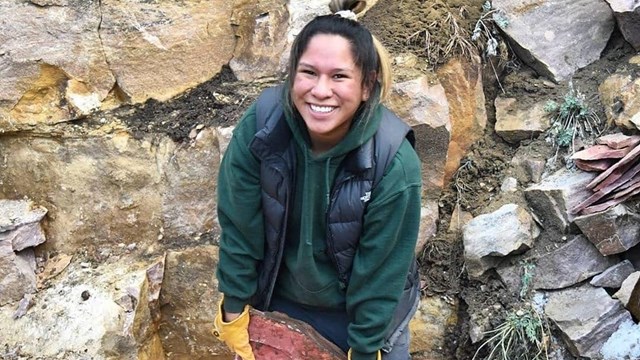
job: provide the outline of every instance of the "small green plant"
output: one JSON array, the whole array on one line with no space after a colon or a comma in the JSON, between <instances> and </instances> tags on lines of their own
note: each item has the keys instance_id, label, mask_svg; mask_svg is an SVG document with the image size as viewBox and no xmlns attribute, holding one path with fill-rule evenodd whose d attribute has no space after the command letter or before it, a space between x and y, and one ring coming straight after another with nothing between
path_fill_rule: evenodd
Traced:
<instances>
[{"instance_id":1,"label":"small green plant","mask_svg":"<svg viewBox=\"0 0 640 360\"><path fill-rule=\"evenodd\" d=\"M548 359L548 350L549 328L545 318L532 305L526 305L521 308L508 313L505 320L494 329L484 333L491 336L489 339L482 343L474 355L473 360L478 357L481 349L489 347L491 350L485 360L537 360Z\"/></svg>"},{"instance_id":2,"label":"small green plant","mask_svg":"<svg viewBox=\"0 0 640 360\"><path fill-rule=\"evenodd\" d=\"M535 268L535 264L528 262L524 261L520 264L522 264L523 273L521 279L522 286L519 295L520 299L524 299L527 295L529 291L533 278Z\"/></svg>"},{"instance_id":3,"label":"small green plant","mask_svg":"<svg viewBox=\"0 0 640 360\"><path fill-rule=\"evenodd\" d=\"M544 110L551 115L551 125L548 135L548 140L559 147L567 147L571 145L573 150L576 138L585 139L590 135L598 135L602 123L599 117L589 106L585 96L570 85L569 91L564 97L563 102L559 104L551 100L545 104Z\"/></svg>"}]
</instances>

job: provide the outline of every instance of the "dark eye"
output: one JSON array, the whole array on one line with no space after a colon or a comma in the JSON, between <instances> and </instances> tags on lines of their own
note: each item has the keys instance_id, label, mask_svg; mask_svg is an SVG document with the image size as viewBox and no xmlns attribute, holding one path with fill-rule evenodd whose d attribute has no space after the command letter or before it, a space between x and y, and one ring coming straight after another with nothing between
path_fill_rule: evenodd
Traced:
<instances>
[{"instance_id":1,"label":"dark eye","mask_svg":"<svg viewBox=\"0 0 640 360\"><path fill-rule=\"evenodd\" d=\"M344 74L342 74L338 73L340 74L336 74L335 73L334 78L339 79L344 79L348 78L348 76Z\"/></svg>"},{"instance_id":2,"label":"dark eye","mask_svg":"<svg viewBox=\"0 0 640 360\"><path fill-rule=\"evenodd\" d=\"M303 74L310 75L315 75L315 72L313 70L307 69L300 69L299 72Z\"/></svg>"}]
</instances>

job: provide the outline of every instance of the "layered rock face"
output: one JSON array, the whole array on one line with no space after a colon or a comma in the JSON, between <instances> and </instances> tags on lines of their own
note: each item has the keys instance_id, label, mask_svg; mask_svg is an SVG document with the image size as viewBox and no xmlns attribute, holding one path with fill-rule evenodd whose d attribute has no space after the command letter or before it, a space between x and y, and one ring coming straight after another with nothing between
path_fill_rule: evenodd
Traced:
<instances>
[{"instance_id":1,"label":"layered rock face","mask_svg":"<svg viewBox=\"0 0 640 360\"><path fill-rule=\"evenodd\" d=\"M232 359L231 353L210 333L219 297L215 275L219 230L216 218L216 180L219 163L234 129L214 106L209 119L189 119L188 136L179 140L158 129L184 126L180 114L169 105L195 88L223 102L232 95L202 85L220 76L225 83L224 66L250 91L236 95L238 107L246 108L260 88L282 75L292 40L306 21L328 10L329 0L191 1L186 2L43 0L1 2L0 29L0 331L3 342L0 357L41 357L71 359ZM568 210L589 196L586 186L597 175L585 172L546 173L544 159L515 157L512 165L527 173L526 203L510 203L496 211L472 215L459 208L451 231L462 233L470 278L478 279L495 270L507 287L520 292L520 268L506 263L535 249L541 233L551 228L568 235L558 246L537 257L539 276L530 288L550 296L547 315L556 322L576 356L592 356L608 346L617 328L633 332L633 328L620 326L639 314L640 292L632 275L639 263L616 256L634 258L638 214L622 205L584 219ZM489 99L496 107L496 123L489 125L480 59L452 59L432 73L413 73L395 85L387 105L412 126L417 136L416 149L423 163L424 200L417 254L421 254L440 226L439 195L451 182L463 158L486 131L494 131L513 146L544 133L550 125L540 103L524 107L514 98ZM614 27L613 15L636 13L638 7L612 10L599 1L537 1L523 6L503 0L493 2L512 22L503 31L534 69L554 82L562 82L580 68L597 59ZM414 359L446 359L447 335L457 326L461 304L458 298L438 294L423 297L410 327ZM637 101L638 79L615 74L600 87L609 121L632 130L638 128ZM168 104L160 122L138 121L134 130L128 119L155 104ZM297 344L314 346L327 358L337 357L331 346L303 337ZM268 351L296 359L298 349L277 343ZM584 315L584 309L592 303L570 303L575 295L595 300L598 313ZM602 288L620 289L625 308L614 302ZM309 328L281 328L278 334L285 337ZM485 329L472 325L472 339L479 342ZM630 29L624 36L633 45L636 32ZM588 319L586 326L575 329L573 323ZM505 179L504 192L517 191ZM411 67L394 58L395 68ZM274 321L288 321L266 317L265 328ZM568 259L580 268L565 268ZM611 243L616 234L623 241Z\"/></svg>"}]
</instances>

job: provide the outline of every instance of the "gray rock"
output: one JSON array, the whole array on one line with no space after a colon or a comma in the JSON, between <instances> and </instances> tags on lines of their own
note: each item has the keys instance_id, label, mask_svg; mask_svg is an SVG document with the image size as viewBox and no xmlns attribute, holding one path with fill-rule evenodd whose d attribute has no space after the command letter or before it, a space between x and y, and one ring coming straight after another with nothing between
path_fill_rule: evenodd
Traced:
<instances>
[{"instance_id":1,"label":"gray rock","mask_svg":"<svg viewBox=\"0 0 640 360\"><path fill-rule=\"evenodd\" d=\"M506 193L511 193L517 191L518 187L518 180L512 177L508 177L503 180L503 181L500 188L501 192Z\"/></svg>"},{"instance_id":2,"label":"gray rock","mask_svg":"<svg viewBox=\"0 0 640 360\"><path fill-rule=\"evenodd\" d=\"M609 4L614 12L615 17L619 28L623 36L636 50L640 50L640 2L632 0L606 0Z\"/></svg>"},{"instance_id":3,"label":"gray rock","mask_svg":"<svg viewBox=\"0 0 640 360\"><path fill-rule=\"evenodd\" d=\"M565 234L574 227L573 222L575 215L567 211L591 195L591 191L585 188L588 183L595 178L596 174L580 171L573 172L565 169L562 169L548 177L543 179L540 183L533 185L526 189L524 193L529 205L533 211L542 222L542 227L546 229L554 229Z\"/></svg>"},{"instance_id":4,"label":"gray rock","mask_svg":"<svg viewBox=\"0 0 640 360\"><path fill-rule=\"evenodd\" d=\"M625 205L620 204L604 211L577 217L574 221L581 231L598 249L604 256L625 252L640 242L640 215L630 211Z\"/></svg>"},{"instance_id":5,"label":"gray rock","mask_svg":"<svg viewBox=\"0 0 640 360\"><path fill-rule=\"evenodd\" d=\"M532 288L530 283L525 284L525 272L533 276L535 273L535 264L531 263L525 264L513 265L501 267L496 270L500 279L508 290L515 296L525 295ZM533 278L528 276L526 277L531 279Z\"/></svg>"},{"instance_id":6,"label":"gray rock","mask_svg":"<svg viewBox=\"0 0 640 360\"><path fill-rule=\"evenodd\" d=\"M480 215L469 222L463 229L464 255L469 276L473 278L479 278L489 269L495 267L506 255L522 253L533 246L535 238L539 235L539 229L532 217L525 209L515 204L507 204L492 213Z\"/></svg>"},{"instance_id":7,"label":"gray rock","mask_svg":"<svg viewBox=\"0 0 640 360\"><path fill-rule=\"evenodd\" d=\"M631 274L626 278L624 280L621 285L620 289L615 293L611 296L615 299L617 299L626 307L628 304L632 293L637 283L640 278L640 271L636 271Z\"/></svg>"},{"instance_id":8,"label":"gray rock","mask_svg":"<svg viewBox=\"0 0 640 360\"><path fill-rule=\"evenodd\" d=\"M31 201L25 200L12 200L0 199L0 233L15 229L21 226L39 222L45 215L48 210L43 207L34 205Z\"/></svg>"},{"instance_id":9,"label":"gray rock","mask_svg":"<svg viewBox=\"0 0 640 360\"><path fill-rule=\"evenodd\" d=\"M26 250L16 254L12 251L6 242L0 242L0 306L21 300L25 294L30 294L36 292L35 256L32 250Z\"/></svg>"},{"instance_id":10,"label":"gray rock","mask_svg":"<svg viewBox=\"0 0 640 360\"><path fill-rule=\"evenodd\" d=\"M513 48L521 59L541 74L557 82L569 79L575 71L599 59L602 51L605 47L615 26L615 20L611 8L602 0L578 0L574 1L554 0L493 0L493 7L501 11L494 15L502 29L511 40Z\"/></svg>"},{"instance_id":11,"label":"gray rock","mask_svg":"<svg viewBox=\"0 0 640 360\"><path fill-rule=\"evenodd\" d=\"M517 155L511 160L511 165L517 170L521 171L526 177L526 182L532 182L536 183L540 182L544 173L545 167L545 159L533 158L529 156Z\"/></svg>"},{"instance_id":12,"label":"gray rock","mask_svg":"<svg viewBox=\"0 0 640 360\"><path fill-rule=\"evenodd\" d=\"M558 327L562 333L566 344L572 354L577 357L598 358L601 349L605 343L624 321L632 320L630 313L624 309L620 302L612 299L603 288L595 288L590 285L584 285L576 288L565 289L557 292L550 293L548 302L545 307L545 313Z\"/></svg>"},{"instance_id":13,"label":"gray rock","mask_svg":"<svg viewBox=\"0 0 640 360\"><path fill-rule=\"evenodd\" d=\"M600 287L615 288L620 288L624 280L635 271L635 270L632 264L629 260L625 260L609 268L600 274L594 277L590 282L591 285Z\"/></svg>"},{"instance_id":14,"label":"gray rock","mask_svg":"<svg viewBox=\"0 0 640 360\"><path fill-rule=\"evenodd\" d=\"M636 319L640 316L640 284L637 280L634 286L628 300L626 307L630 312ZM624 287L624 282L623 285Z\"/></svg>"},{"instance_id":15,"label":"gray rock","mask_svg":"<svg viewBox=\"0 0 640 360\"><path fill-rule=\"evenodd\" d=\"M559 248L549 253L537 257L536 262L536 270L532 286L536 289L561 289L578 283L604 271L615 264L617 259L603 256L584 236L580 235L575 237Z\"/></svg>"},{"instance_id":16,"label":"gray rock","mask_svg":"<svg viewBox=\"0 0 640 360\"><path fill-rule=\"evenodd\" d=\"M20 251L30 247L34 247L45 242L46 239L40 223L33 223L21 226L13 230L4 232L0 232L0 242L5 241L12 244L13 251Z\"/></svg>"}]
</instances>

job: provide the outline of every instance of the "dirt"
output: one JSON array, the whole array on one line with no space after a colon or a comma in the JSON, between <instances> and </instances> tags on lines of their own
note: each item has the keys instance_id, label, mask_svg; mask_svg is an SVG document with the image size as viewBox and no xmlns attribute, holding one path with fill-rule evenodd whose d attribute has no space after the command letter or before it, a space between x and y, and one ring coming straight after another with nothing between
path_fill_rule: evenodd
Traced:
<instances>
[{"instance_id":1,"label":"dirt","mask_svg":"<svg viewBox=\"0 0 640 360\"><path fill-rule=\"evenodd\" d=\"M471 359L478 346L470 343L468 309L482 309L493 327L503 319L505 312L517 305L519 299L508 291L494 275L480 282L468 279L464 270L463 251L461 234L447 231L451 216L456 205L475 216L495 210L504 203L525 204L521 191L506 195L499 190L506 176L516 177L521 190L528 185L526 177L517 173L510 162L516 154L547 159L554 155L554 147L543 137L526 141L516 146L504 142L493 130L495 119L494 99L498 96L515 97L523 108L535 102L550 100L561 101L569 88L569 84L556 84L540 76L521 62L503 45L494 59L484 54L486 34L476 42L469 40L477 22L483 15L483 0L448 0L442 1L398 0L380 2L360 20L388 47L392 55L411 53L424 61L424 71L433 70L454 56L469 56L472 52L480 54L485 68L484 86L489 124L483 138L477 142L462 161L456 177L443 191L439 203L438 233L428 244L420 258L425 295L441 295L460 299L460 324L448 335L443 357L453 359ZM239 119L242 113L266 84L243 84L236 79L226 66L218 76L177 98L167 102L149 101L141 106L124 107L117 110L134 134L140 136L148 132L165 133L177 142L187 141L190 133L196 126L231 126ZM634 52L616 31L602 55L602 59L576 73L572 82L572 87L585 95L600 118L605 119L604 110L598 99L597 86L614 71L636 72L626 62ZM554 167L571 166L566 161L567 151L560 149ZM559 234L543 234L544 241L557 241ZM499 31L493 35L503 43Z\"/></svg>"},{"instance_id":2,"label":"dirt","mask_svg":"<svg viewBox=\"0 0 640 360\"><path fill-rule=\"evenodd\" d=\"M175 141L180 142L187 141L192 130L200 125L206 127L229 126L234 125L249 105L255 100L262 89L268 86L269 82L248 85L238 81L230 68L225 65L219 74L208 81L167 102L161 102L151 99L141 105L134 105L122 106L116 110L116 116L124 121L132 131L135 137L142 137L145 133L154 132L166 134ZM101 118L99 113L95 118Z\"/></svg>"}]
</instances>

